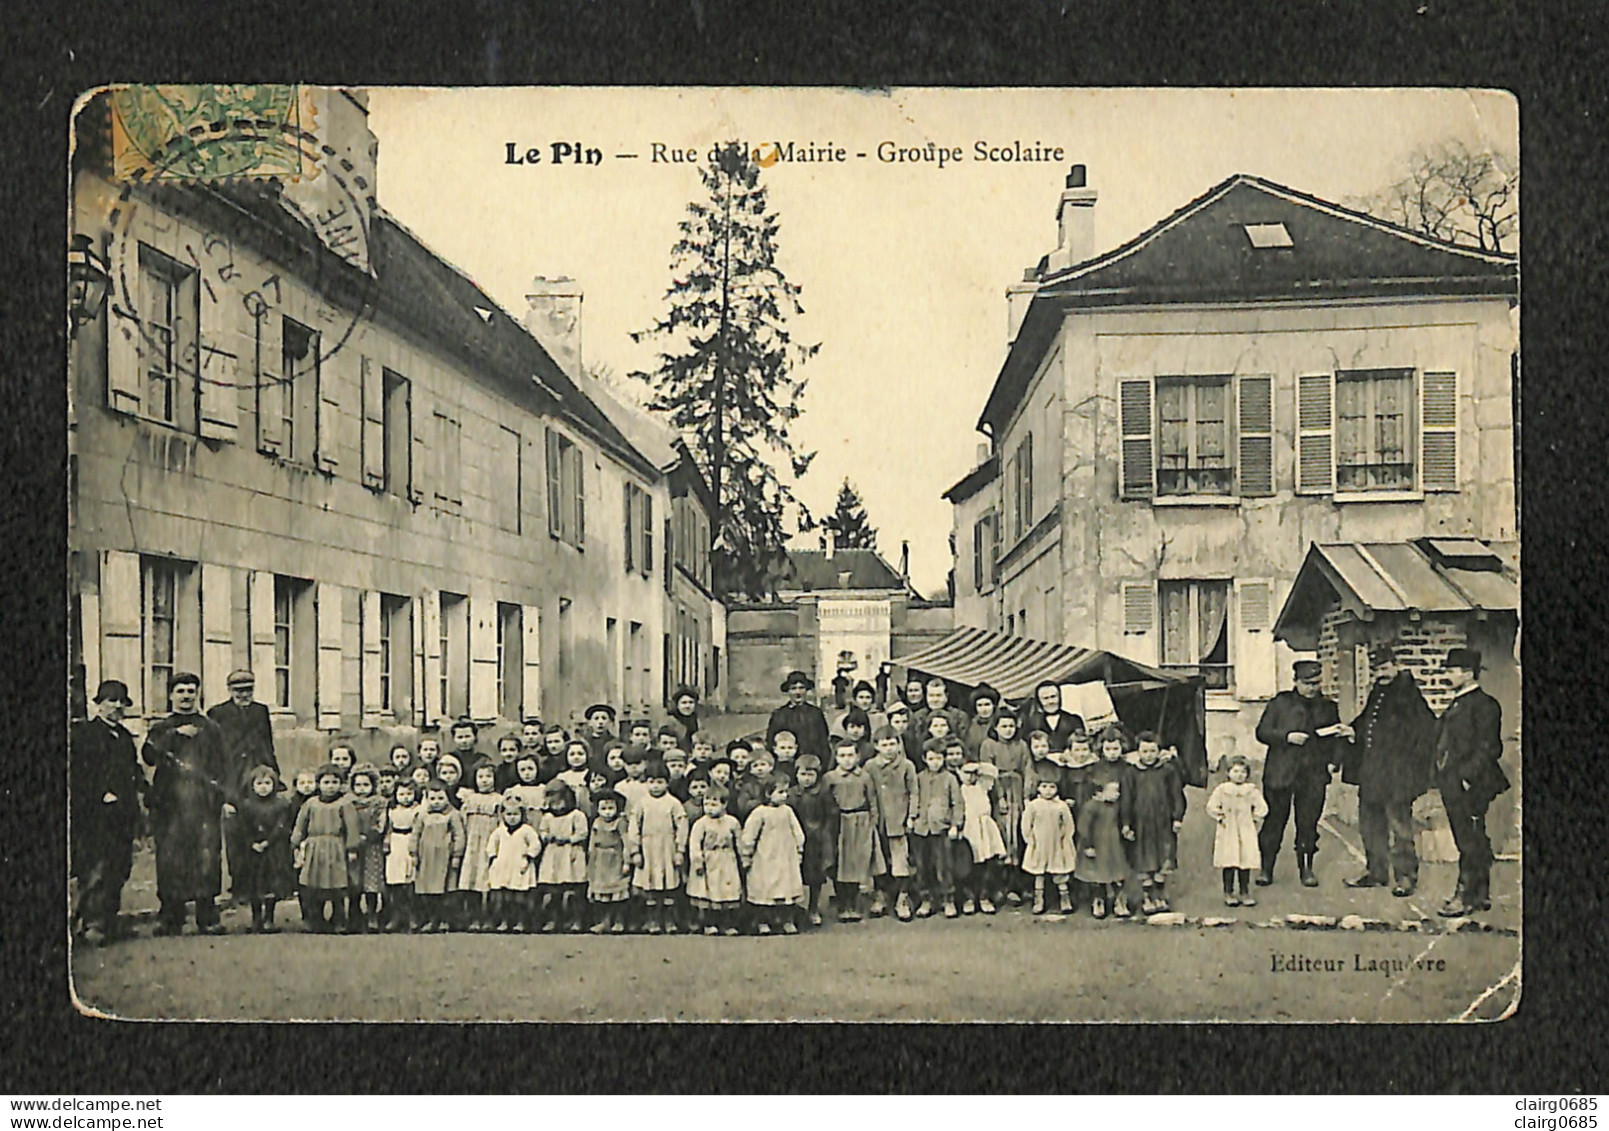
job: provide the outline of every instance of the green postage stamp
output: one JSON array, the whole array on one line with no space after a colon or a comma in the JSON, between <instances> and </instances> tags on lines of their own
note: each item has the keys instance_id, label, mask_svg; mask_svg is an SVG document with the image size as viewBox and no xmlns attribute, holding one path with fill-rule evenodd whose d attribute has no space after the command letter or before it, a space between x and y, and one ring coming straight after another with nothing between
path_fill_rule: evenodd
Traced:
<instances>
[{"instance_id":1,"label":"green postage stamp","mask_svg":"<svg viewBox=\"0 0 1609 1131\"><path fill-rule=\"evenodd\" d=\"M313 106L296 84L189 84L185 85L128 85L113 90L111 100L113 170L118 179L156 181L199 181L263 177L298 178L313 165L302 143L312 137Z\"/></svg>"}]
</instances>

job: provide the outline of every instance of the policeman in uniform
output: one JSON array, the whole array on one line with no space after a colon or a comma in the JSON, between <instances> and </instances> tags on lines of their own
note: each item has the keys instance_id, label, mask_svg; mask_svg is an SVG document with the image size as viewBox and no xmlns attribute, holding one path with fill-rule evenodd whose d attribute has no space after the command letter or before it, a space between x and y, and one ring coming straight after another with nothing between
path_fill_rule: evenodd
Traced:
<instances>
[{"instance_id":1,"label":"policeman in uniform","mask_svg":"<svg viewBox=\"0 0 1609 1131\"><path fill-rule=\"evenodd\" d=\"M1274 866L1294 803L1295 814L1295 844L1300 882L1307 887L1318 886L1312 868L1317 846L1317 827L1336 755L1336 739L1351 738L1352 729L1341 722L1336 703L1320 695L1321 665L1316 661L1304 660L1294 663L1295 689L1280 692L1270 701L1257 726L1256 739L1268 747L1261 785L1270 811L1259 835L1261 869L1256 882L1265 887L1273 882Z\"/></svg>"}]
</instances>

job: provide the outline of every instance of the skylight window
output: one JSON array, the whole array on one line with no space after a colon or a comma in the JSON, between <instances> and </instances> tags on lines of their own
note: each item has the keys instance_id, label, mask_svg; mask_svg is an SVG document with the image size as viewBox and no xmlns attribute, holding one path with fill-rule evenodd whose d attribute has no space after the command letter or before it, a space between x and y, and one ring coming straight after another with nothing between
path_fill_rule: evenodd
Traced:
<instances>
[{"instance_id":1,"label":"skylight window","mask_svg":"<svg viewBox=\"0 0 1609 1131\"><path fill-rule=\"evenodd\" d=\"M1283 222L1271 223L1245 224L1244 229L1253 247L1259 249L1293 248L1293 240Z\"/></svg>"}]
</instances>

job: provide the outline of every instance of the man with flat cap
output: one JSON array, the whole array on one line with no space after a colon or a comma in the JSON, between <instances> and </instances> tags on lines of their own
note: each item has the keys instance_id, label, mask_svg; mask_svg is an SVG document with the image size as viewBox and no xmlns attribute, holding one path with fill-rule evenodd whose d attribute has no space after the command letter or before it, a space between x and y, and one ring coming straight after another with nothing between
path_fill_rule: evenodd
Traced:
<instances>
[{"instance_id":1,"label":"man with flat cap","mask_svg":"<svg viewBox=\"0 0 1609 1131\"><path fill-rule=\"evenodd\" d=\"M221 816L233 816L235 794L222 729L197 709L201 682L195 673L178 672L168 682L173 714L152 724L141 751L142 759L155 770L147 796L156 846L157 893L160 906L155 933L174 936L182 932L188 902L194 901L197 930L208 934L224 934L216 902L221 890Z\"/></svg>"},{"instance_id":2,"label":"man with flat cap","mask_svg":"<svg viewBox=\"0 0 1609 1131\"><path fill-rule=\"evenodd\" d=\"M1398 666L1393 646L1378 642L1368 652L1373 681L1365 705L1351 724L1356 734L1343 755L1342 781L1358 786L1358 824L1366 858L1364 875L1344 881L1351 888L1385 886L1395 880L1393 894L1402 898L1414 893L1419 873L1412 808L1415 800L1429 788L1432 750L1436 721L1411 672Z\"/></svg>"},{"instance_id":3,"label":"man with flat cap","mask_svg":"<svg viewBox=\"0 0 1609 1131\"><path fill-rule=\"evenodd\" d=\"M121 723L132 704L126 684L118 679L101 681L92 704L93 717L73 724L69 742L70 840L72 873L79 881L79 899L73 923L89 943L115 938L122 890L129 876L139 813L138 793L146 785L137 760L133 736Z\"/></svg>"},{"instance_id":4,"label":"man with flat cap","mask_svg":"<svg viewBox=\"0 0 1609 1131\"><path fill-rule=\"evenodd\" d=\"M1317 849L1317 825L1322 813L1332 765L1338 761L1337 739L1351 737L1352 730L1340 721L1337 705L1320 694L1321 664L1306 659L1293 664L1296 689L1279 692L1267 705L1255 731L1257 740L1268 747L1261 786L1270 811L1259 834L1261 869L1256 882L1264 887L1272 883L1276 858L1294 805L1295 815L1295 846L1300 882L1307 887L1318 886L1312 863Z\"/></svg>"},{"instance_id":5,"label":"man with flat cap","mask_svg":"<svg viewBox=\"0 0 1609 1131\"><path fill-rule=\"evenodd\" d=\"M788 696L788 702L774 710L770 717L766 735L766 747L772 749L776 735L785 730L793 733L797 741L797 755L811 754L821 759L824 765L831 762L830 737L825 715L819 707L806 701L809 692L815 685L813 680L802 671L790 671L779 688Z\"/></svg>"},{"instance_id":6,"label":"man with flat cap","mask_svg":"<svg viewBox=\"0 0 1609 1131\"><path fill-rule=\"evenodd\" d=\"M1492 850L1486 827L1486 811L1494 798L1512 785L1498 763L1502 752L1501 705L1478 685L1482 661L1479 651L1468 648L1451 649L1443 668L1454 688L1454 698L1437 722L1434 743L1434 780L1443 800L1459 855L1458 883L1452 896L1437 914L1454 918L1490 908L1489 885Z\"/></svg>"},{"instance_id":7,"label":"man with flat cap","mask_svg":"<svg viewBox=\"0 0 1609 1131\"><path fill-rule=\"evenodd\" d=\"M228 783L237 796L245 797L249 791L249 776L258 766L268 766L279 777L280 769L275 753L273 730L267 706L254 700L255 676L249 669L239 669L229 674L227 681L229 698L211 707L206 716L218 725L223 735L223 743L230 767ZM242 839L239 822L232 819L225 823L225 844L231 877L237 875L250 847Z\"/></svg>"}]
</instances>

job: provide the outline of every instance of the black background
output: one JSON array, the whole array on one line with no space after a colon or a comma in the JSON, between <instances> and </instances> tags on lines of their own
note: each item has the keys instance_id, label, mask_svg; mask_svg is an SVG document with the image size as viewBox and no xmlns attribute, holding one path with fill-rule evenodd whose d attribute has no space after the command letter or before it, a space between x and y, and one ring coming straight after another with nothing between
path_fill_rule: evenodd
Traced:
<instances>
[{"instance_id":1,"label":"black background","mask_svg":"<svg viewBox=\"0 0 1609 1131\"><path fill-rule=\"evenodd\" d=\"M46 3L7 13L3 126L7 256L3 295L5 531L4 689L10 746L0 757L1 1092L572 1091L1278 1091L1531 1092L1604 1089L1605 731L1603 641L1609 496L1605 486L1604 132L1609 116L1603 10L1597 3L1374 2L1270 5L1029 2L910 8L870 2L764 5L723 0L546 4L481 1L448 6L337 2L315 5ZM105 82L222 80L379 85L630 84L1344 86L1471 86L1508 88L1520 97L1523 180L1523 481L1525 728L1525 988L1517 1016L1501 1024L1458 1026L596 1026L548 1027L126 1024L82 1018L68 1001L65 968L65 510L64 279L67 125L77 94Z\"/></svg>"}]
</instances>

